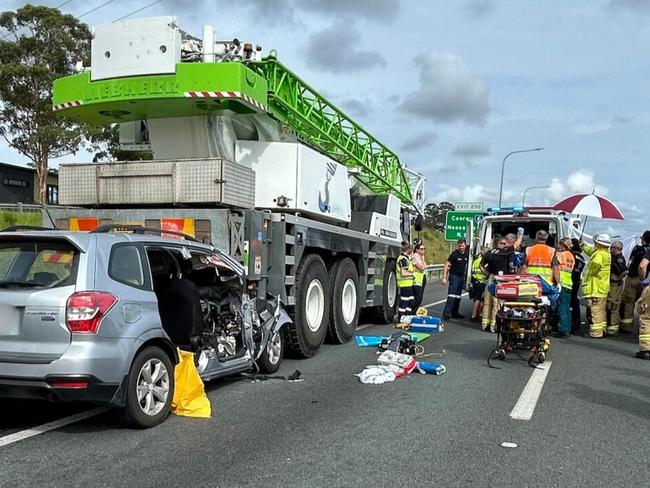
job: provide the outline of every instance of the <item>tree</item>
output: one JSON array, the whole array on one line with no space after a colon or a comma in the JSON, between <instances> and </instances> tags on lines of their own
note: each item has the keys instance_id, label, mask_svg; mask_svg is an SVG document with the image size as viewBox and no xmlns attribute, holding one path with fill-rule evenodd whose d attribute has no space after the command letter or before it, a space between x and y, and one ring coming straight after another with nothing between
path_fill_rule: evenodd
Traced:
<instances>
[{"instance_id":1,"label":"tree","mask_svg":"<svg viewBox=\"0 0 650 488\"><path fill-rule=\"evenodd\" d=\"M87 66L89 59L91 34L87 26L71 15L64 15L56 9L40 6L26 5L16 11L5 11L0 14L0 26L9 32L10 36L0 42L0 134L11 147L19 151L33 162L37 173L39 185L38 202L46 202L46 185L50 158L56 158L75 153L80 147L87 129L82 125L65 119L52 110L52 84L55 79L72 73L78 59L84 60Z\"/></svg>"},{"instance_id":2,"label":"tree","mask_svg":"<svg viewBox=\"0 0 650 488\"><path fill-rule=\"evenodd\" d=\"M430 203L426 205L424 209L425 225L426 226L442 232L444 232L446 215L449 210L453 211L455 208L453 204L449 202L444 201L439 203Z\"/></svg>"}]
</instances>

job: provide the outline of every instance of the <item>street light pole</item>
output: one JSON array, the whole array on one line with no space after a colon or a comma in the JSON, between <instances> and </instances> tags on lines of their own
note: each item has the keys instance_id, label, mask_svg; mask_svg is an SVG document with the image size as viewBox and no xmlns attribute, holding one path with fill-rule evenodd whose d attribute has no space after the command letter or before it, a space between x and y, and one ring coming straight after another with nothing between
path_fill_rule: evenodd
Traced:
<instances>
[{"instance_id":1,"label":"street light pole","mask_svg":"<svg viewBox=\"0 0 650 488\"><path fill-rule=\"evenodd\" d=\"M544 149L540 147L541 148L537 148L521 150L512 151L506 154L502 162L501 175L499 195L499 200L498 205L500 208L502 201L502 193L503 187L504 171L506 159L512 154L528 152L540 151Z\"/></svg>"},{"instance_id":2,"label":"street light pole","mask_svg":"<svg viewBox=\"0 0 650 488\"><path fill-rule=\"evenodd\" d=\"M529 190L538 189L543 189L550 188L550 186L546 185L548 186L532 186L525 189L523 193L522 200L522 205L520 206L524 207L525 206L525 202L526 194Z\"/></svg>"}]
</instances>

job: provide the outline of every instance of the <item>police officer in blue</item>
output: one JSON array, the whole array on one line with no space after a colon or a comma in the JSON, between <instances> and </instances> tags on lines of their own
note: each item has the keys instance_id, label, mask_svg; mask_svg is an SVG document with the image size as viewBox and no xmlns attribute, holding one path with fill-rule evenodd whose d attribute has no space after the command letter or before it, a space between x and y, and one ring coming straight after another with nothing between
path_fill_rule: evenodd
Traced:
<instances>
[{"instance_id":1,"label":"police officer in blue","mask_svg":"<svg viewBox=\"0 0 650 488\"><path fill-rule=\"evenodd\" d=\"M459 313L460 301L465 279L469 256L469 252L464 238L457 241L457 248L449 255L443 271L443 278L441 282L445 286L448 282L448 295L443 315L443 319L456 318L461 319L465 317Z\"/></svg>"}]
</instances>

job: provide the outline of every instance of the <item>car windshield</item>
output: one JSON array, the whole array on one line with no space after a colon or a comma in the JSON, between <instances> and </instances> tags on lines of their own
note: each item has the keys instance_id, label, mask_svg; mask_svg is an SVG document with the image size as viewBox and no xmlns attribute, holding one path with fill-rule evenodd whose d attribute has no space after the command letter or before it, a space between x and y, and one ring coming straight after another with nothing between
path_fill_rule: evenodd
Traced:
<instances>
[{"instance_id":1,"label":"car windshield","mask_svg":"<svg viewBox=\"0 0 650 488\"><path fill-rule=\"evenodd\" d=\"M5 240L0 243L0 288L49 288L74 284L76 277L79 251L67 241L56 240L21 239L19 240Z\"/></svg>"}]
</instances>

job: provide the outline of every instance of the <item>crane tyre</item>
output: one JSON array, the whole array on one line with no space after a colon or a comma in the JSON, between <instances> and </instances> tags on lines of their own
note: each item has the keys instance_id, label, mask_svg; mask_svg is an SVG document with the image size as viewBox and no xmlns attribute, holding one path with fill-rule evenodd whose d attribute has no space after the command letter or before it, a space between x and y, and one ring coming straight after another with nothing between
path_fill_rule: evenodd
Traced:
<instances>
[{"instance_id":1,"label":"crane tyre","mask_svg":"<svg viewBox=\"0 0 650 488\"><path fill-rule=\"evenodd\" d=\"M287 343L293 356L305 358L314 356L318 351L326 336L329 320L329 280L325 265L321 257L316 254L307 254L302 260L296 272L296 298L293 324L286 328Z\"/></svg>"},{"instance_id":2,"label":"crane tyre","mask_svg":"<svg viewBox=\"0 0 650 488\"><path fill-rule=\"evenodd\" d=\"M350 257L335 262L329 269L329 280L331 288L330 317L327 335L328 342L339 344L347 342L354 336L359 318L360 307L358 291L359 279L356 266Z\"/></svg>"}]
</instances>

